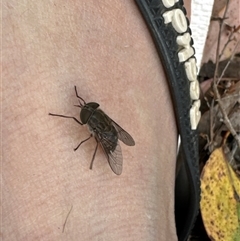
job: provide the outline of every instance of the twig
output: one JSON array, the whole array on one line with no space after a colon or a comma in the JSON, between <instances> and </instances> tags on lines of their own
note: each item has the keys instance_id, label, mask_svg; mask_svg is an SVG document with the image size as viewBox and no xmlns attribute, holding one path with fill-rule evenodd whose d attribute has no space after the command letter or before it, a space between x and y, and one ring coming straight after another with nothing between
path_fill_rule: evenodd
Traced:
<instances>
[{"instance_id":1,"label":"twig","mask_svg":"<svg viewBox=\"0 0 240 241\"><path fill-rule=\"evenodd\" d=\"M240 149L240 139L232 125L225 110L224 110L222 101L219 93L217 87L216 82L213 86L214 92L217 98L215 99L218 101L220 110L223 116L223 119L224 123L233 136L237 142Z\"/></svg>"},{"instance_id":2,"label":"twig","mask_svg":"<svg viewBox=\"0 0 240 241\"><path fill-rule=\"evenodd\" d=\"M224 77L223 79L222 77L220 81L219 79L220 82L225 81L230 81L228 82L233 81L237 81L240 79L236 77L237 78L231 77L232 78L228 77Z\"/></svg>"},{"instance_id":3,"label":"twig","mask_svg":"<svg viewBox=\"0 0 240 241\"><path fill-rule=\"evenodd\" d=\"M235 39L231 37L233 36L235 32L233 31L232 30L228 38L228 39L223 48L220 55L219 54L219 58L220 60L223 55L225 50L229 44L231 42Z\"/></svg>"},{"instance_id":4,"label":"twig","mask_svg":"<svg viewBox=\"0 0 240 241\"><path fill-rule=\"evenodd\" d=\"M231 56L223 70L221 75L218 80L217 85L219 84L219 83L222 79L223 75L224 75L226 70L231 62L233 58L235 53L240 41L238 39L238 41L233 51L232 52Z\"/></svg>"},{"instance_id":5,"label":"twig","mask_svg":"<svg viewBox=\"0 0 240 241\"><path fill-rule=\"evenodd\" d=\"M238 27L233 26L232 28L230 25L231 32L228 38L228 40L225 44L220 55L219 54L219 58L220 60L225 50L229 43L233 41L235 39L231 37L236 33L237 33L240 28L240 24ZM223 22L223 19L222 20Z\"/></svg>"},{"instance_id":6,"label":"twig","mask_svg":"<svg viewBox=\"0 0 240 241\"><path fill-rule=\"evenodd\" d=\"M226 17L227 12L229 4L229 0L227 0L226 6L222 20L223 21L219 21L220 28L219 30L217 47L216 54L216 66L214 74L213 86L213 90L217 101L218 101L220 110L222 114L224 123L231 133L232 135L235 139L238 144L239 148L240 146L240 139L233 127L223 107L223 104L219 93L217 87L218 71L220 58L219 53L221 39L221 35L223 28L223 22Z\"/></svg>"},{"instance_id":7,"label":"twig","mask_svg":"<svg viewBox=\"0 0 240 241\"><path fill-rule=\"evenodd\" d=\"M214 120L213 122L214 117L213 112L214 114L214 104L215 102L213 98L211 104L211 105L209 113L210 124L209 131L210 139L209 148L210 154L214 149Z\"/></svg>"},{"instance_id":8,"label":"twig","mask_svg":"<svg viewBox=\"0 0 240 241\"><path fill-rule=\"evenodd\" d=\"M227 0L226 5L226 6L223 17L219 22L219 28L218 39L216 53L216 66L214 74L214 83L216 83L216 79L218 75L217 75L219 64L220 57L219 54L220 51L218 50L220 49L221 35L223 28L223 22L225 18L226 20L226 15L229 5L229 0Z\"/></svg>"}]
</instances>

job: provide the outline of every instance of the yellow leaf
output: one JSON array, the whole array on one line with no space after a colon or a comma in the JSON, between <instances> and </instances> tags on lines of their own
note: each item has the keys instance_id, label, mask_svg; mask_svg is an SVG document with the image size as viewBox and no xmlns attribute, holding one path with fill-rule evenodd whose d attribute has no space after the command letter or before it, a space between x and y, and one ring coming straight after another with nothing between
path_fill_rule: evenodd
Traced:
<instances>
[{"instance_id":1,"label":"yellow leaf","mask_svg":"<svg viewBox=\"0 0 240 241\"><path fill-rule=\"evenodd\" d=\"M238 195L240 192L240 182L236 175L230 166L225 159L224 152L223 154L222 147L214 151L211 155L203 170L201 177L201 202L200 204L203 222L208 235L212 240L217 241L235 241L240 240L240 228L239 224L240 220L239 213L239 204L235 197L234 192L234 187Z\"/></svg>"}]
</instances>

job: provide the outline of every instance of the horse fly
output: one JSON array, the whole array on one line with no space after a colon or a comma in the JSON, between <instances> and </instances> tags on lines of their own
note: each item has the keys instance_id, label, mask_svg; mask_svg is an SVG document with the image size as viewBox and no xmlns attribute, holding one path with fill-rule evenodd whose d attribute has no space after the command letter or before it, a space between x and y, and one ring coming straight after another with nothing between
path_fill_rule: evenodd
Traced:
<instances>
[{"instance_id":1,"label":"horse fly","mask_svg":"<svg viewBox=\"0 0 240 241\"><path fill-rule=\"evenodd\" d=\"M99 108L99 104L95 102L86 103L83 98L79 96L75 85L75 90L76 96L79 100L79 105L75 105L81 108L80 115L80 121L75 117L56 114L49 113L49 115L54 116L66 118L70 118L77 122L78 124L83 125L87 124L88 128L90 132L90 136L86 139L80 142L74 150L75 151L85 142L89 140L93 136L97 142L94 152L90 165L90 169L92 169L93 163L99 144L101 145L105 155L112 170L115 174L120 175L122 172L122 166L123 160L121 148L118 140L120 140L125 144L129 146L134 146L135 142L131 135L123 129Z\"/></svg>"}]
</instances>

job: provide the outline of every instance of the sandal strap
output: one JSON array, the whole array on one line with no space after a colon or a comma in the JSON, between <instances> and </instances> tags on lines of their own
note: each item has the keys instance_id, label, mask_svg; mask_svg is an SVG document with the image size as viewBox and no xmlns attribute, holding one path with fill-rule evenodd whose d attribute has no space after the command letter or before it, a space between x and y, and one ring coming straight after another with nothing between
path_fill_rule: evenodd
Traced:
<instances>
[{"instance_id":1,"label":"sandal strap","mask_svg":"<svg viewBox=\"0 0 240 241\"><path fill-rule=\"evenodd\" d=\"M199 109L200 105L199 97L200 93L199 84L197 78L197 73L196 60L194 56L195 52L193 46L193 41L191 37L191 31L189 27L189 22L186 16L186 11L181 0L135 0L151 34L166 74L173 102L178 129L181 140L180 150L178 155L175 188L175 216L177 233L179 240L186 240L188 237L193 226L199 210L200 196L199 162L198 141L198 137L197 126L201 116Z\"/></svg>"}]
</instances>

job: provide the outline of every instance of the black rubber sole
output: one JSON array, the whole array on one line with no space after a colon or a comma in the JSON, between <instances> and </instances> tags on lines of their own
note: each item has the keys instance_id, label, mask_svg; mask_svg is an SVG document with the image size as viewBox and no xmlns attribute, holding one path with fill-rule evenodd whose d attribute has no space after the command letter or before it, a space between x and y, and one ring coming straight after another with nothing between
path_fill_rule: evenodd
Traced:
<instances>
[{"instance_id":1,"label":"black rubber sole","mask_svg":"<svg viewBox=\"0 0 240 241\"><path fill-rule=\"evenodd\" d=\"M200 194L200 188L199 169L198 164L199 160L198 153L198 135L196 130L198 122L200 118L199 105L199 89L196 89L196 94L191 89L193 84L198 88L198 82L195 82L195 73L192 78L186 69L189 64L194 62L194 50L192 47L193 41L190 37L190 51L193 51L193 54L190 53L185 55L185 59L181 59L181 52L185 47L181 46L181 42L178 37L188 33L191 35L191 31L189 27L189 22L186 17L186 11L181 0L176 3L170 0L135 0L144 19L151 34L158 53L163 65L167 77L172 98L179 132L181 139L181 145L177 165L175 189L175 215L177 234L180 241L187 239L193 226L199 210ZM189 50L188 45L186 52Z\"/></svg>"}]
</instances>

